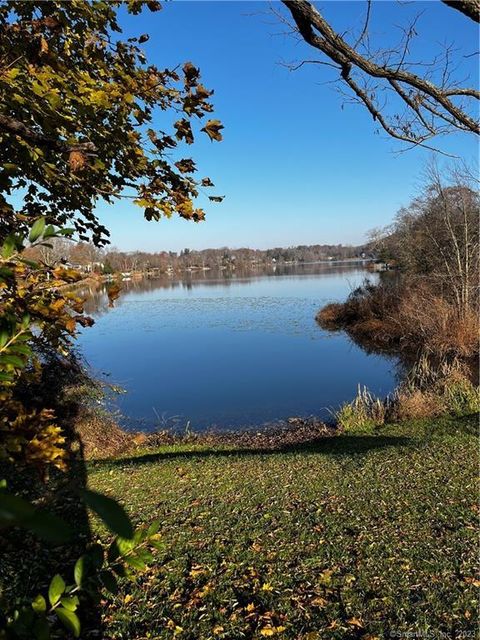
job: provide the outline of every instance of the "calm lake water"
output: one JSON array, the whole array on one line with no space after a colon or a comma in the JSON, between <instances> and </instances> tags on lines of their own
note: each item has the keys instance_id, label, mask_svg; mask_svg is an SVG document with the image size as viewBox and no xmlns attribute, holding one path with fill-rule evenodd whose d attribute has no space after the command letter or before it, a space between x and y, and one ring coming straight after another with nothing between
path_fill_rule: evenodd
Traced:
<instances>
[{"instance_id":1,"label":"calm lake water","mask_svg":"<svg viewBox=\"0 0 480 640\"><path fill-rule=\"evenodd\" d=\"M367 277L376 278L358 267L317 264L287 267L260 274L244 276L209 272L187 276L181 280L169 278L126 282L114 308L109 308L105 287L88 293L87 311L95 318L95 325L80 335L81 350L96 374L127 390L114 401L124 416L125 424L133 428L154 429L162 427L184 428L189 420L191 429L251 427L296 416L330 416L329 411L354 396L360 383L376 394L385 395L393 389L396 379L396 360L387 357L367 354L344 334L324 332L315 322L315 313L327 302L343 299Z\"/></svg>"}]
</instances>

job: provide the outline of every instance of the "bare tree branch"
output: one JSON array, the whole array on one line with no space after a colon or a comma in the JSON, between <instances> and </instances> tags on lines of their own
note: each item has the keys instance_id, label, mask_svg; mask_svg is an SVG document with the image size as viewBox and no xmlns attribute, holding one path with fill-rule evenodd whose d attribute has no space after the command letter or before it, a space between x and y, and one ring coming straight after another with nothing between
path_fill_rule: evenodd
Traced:
<instances>
[{"instance_id":1,"label":"bare tree branch","mask_svg":"<svg viewBox=\"0 0 480 640\"><path fill-rule=\"evenodd\" d=\"M347 84L357 101L363 104L388 135L410 144L424 146L426 140L458 130L479 134L478 108L472 108L471 100L480 100L480 93L476 87L464 87L451 79L456 68L452 63L453 54L457 52L451 45L446 47L443 57L438 56L422 75L413 72L414 64L407 60L411 39L417 35L416 23L418 16L404 32L402 43L393 50L371 52L369 46L362 46L362 54L358 49L359 43L365 39L370 17L370 2L361 36L352 47L343 35L336 31L308 0L282 0L294 19L296 30L305 42L324 54L339 70L338 82ZM404 104L404 113L400 115L387 110L388 102L382 100L382 96L395 97L394 105ZM465 0L452 4L478 5L480 0ZM372 89L370 79L378 81ZM290 68L300 68L301 64Z\"/></svg>"},{"instance_id":2,"label":"bare tree branch","mask_svg":"<svg viewBox=\"0 0 480 640\"><path fill-rule=\"evenodd\" d=\"M368 32L369 20L370 20L371 8L372 0L367 0L367 8L364 25L361 33L354 46L355 48L361 43Z\"/></svg>"}]
</instances>

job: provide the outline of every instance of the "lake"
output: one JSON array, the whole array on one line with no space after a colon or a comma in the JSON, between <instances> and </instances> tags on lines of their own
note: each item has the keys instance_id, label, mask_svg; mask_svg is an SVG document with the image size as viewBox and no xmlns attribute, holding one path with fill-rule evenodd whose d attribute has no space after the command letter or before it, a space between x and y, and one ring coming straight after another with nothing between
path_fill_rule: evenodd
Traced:
<instances>
[{"instance_id":1,"label":"lake","mask_svg":"<svg viewBox=\"0 0 480 640\"><path fill-rule=\"evenodd\" d=\"M87 312L95 318L95 326L82 331L79 342L84 356L96 375L126 390L115 399L125 426L136 429L185 428L188 423L191 429L256 427L295 416L317 416L328 418L334 408L353 398L360 383L374 393L385 397L396 385L397 361L390 357L366 353L343 333L330 333L321 329L314 320L318 309L330 301L342 300L367 277L373 281L376 277L357 265L312 264L274 268L251 275L206 272L187 274L180 279L166 277L123 282L123 288L113 308L109 308L106 286L87 292Z\"/></svg>"}]
</instances>

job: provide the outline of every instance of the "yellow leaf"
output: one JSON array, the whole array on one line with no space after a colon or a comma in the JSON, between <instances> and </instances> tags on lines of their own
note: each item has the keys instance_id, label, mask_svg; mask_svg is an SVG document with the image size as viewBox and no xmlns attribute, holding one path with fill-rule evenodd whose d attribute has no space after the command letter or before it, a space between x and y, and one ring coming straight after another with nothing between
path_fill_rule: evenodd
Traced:
<instances>
[{"instance_id":1,"label":"yellow leaf","mask_svg":"<svg viewBox=\"0 0 480 640\"><path fill-rule=\"evenodd\" d=\"M349 624L356 627L361 628L364 626L361 620L355 617L353 617L347 620L348 625Z\"/></svg>"},{"instance_id":2,"label":"yellow leaf","mask_svg":"<svg viewBox=\"0 0 480 640\"><path fill-rule=\"evenodd\" d=\"M269 592L273 591L273 588L271 584L269 583L264 583L261 588L262 591L269 591Z\"/></svg>"},{"instance_id":3,"label":"yellow leaf","mask_svg":"<svg viewBox=\"0 0 480 640\"><path fill-rule=\"evenodd\" d=\"M319 578L319 582L324 585L327 585L331 583L331 578L333 573L333 569L326 569L321 573Z\"/></svg>"},{"instance_id":4,"label":"yellow leaf","mask_svg":"<svg viewBox=\"0 0 480 640\"><path fill-rule=\"evenodd\" d=\"M204 132L209 136L211 140L222 141L222 134L219 132L224 128L219 120L209 120L206 125L200 130Z\"/></svg>"},{"instance_id":5,"label":"yellow leaf","mask_svg":"<svg viewBox=\"0 0 480 640\"><path fill-rule=\"evenodd\" d=\"M193 565L189 573L190 577L196 577L206 572L205 568L200 565Z\"/></svg>"},{"instance_id":6,"label":"yellow leaf","mask_svg":"<svg viewBox=\"0 0 480 640\"><path fill-rule=\"evenodd\" d=\"M476 587L480 587L480 580L477 579L472 577L468 577L464 579L465 582L471 584Z\"/></svg>"}]
</instances>

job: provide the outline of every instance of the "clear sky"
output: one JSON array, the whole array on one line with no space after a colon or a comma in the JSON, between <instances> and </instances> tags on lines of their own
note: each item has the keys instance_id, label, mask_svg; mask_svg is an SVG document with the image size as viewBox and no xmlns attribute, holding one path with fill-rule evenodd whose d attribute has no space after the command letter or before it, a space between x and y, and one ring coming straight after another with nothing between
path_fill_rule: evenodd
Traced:
<instances>
[{"instance_id":1,"label":"clear sky","mask_svg":"<svg viewBox=\"0 0 480 640\"><path fill-rule=\"evenodd\" d=\"M321 243L363 243L368 229L388 224L401 206L407 204L418 186L429 152L418 148L398 155L399 144L383 135L375 134L376 127L366 110L356 105L344 105L332 86L322 84L332 76L320 66L310 65L292 73L280 63L316 57L313 49L285 34L286 27L270 11L268 2L189 1L165 3L162 12L130 16L121 14L125 36L149 33L151 38L144 46L148 59L160 67L173 66L189 60L201 68L203 84L214 91L215 114L224 124L224 142L212 144L204 134L183 156L195 158L201 175L209 175L216 184L214 193L227 196L222 204L200 203L207 211L207 222L196 224L177 219L148 223L142 219L142 210L126 200L109 207L99 206L100 219L112 230L112 244L122 250L142 249L152 251L229 246L261 248ZM424 62L432 58L440 43L455 41L467 54L478 50L476 25L438 1L401 3L375 0L372 11L372 31L383 43L394 44L401 34L393 25L406 24L409 16L423 11L417 27L420 37L412 52ZM335 26L360 26L366 3L337 0L319 5ZM477 155L477 144L471 135L459 134L442 141L442 148L472 161ZM285 8L277 2L273 6L287 16ZM462 65L473 67L469 59L462 59Z\"/></svg>"}]
</instances>

